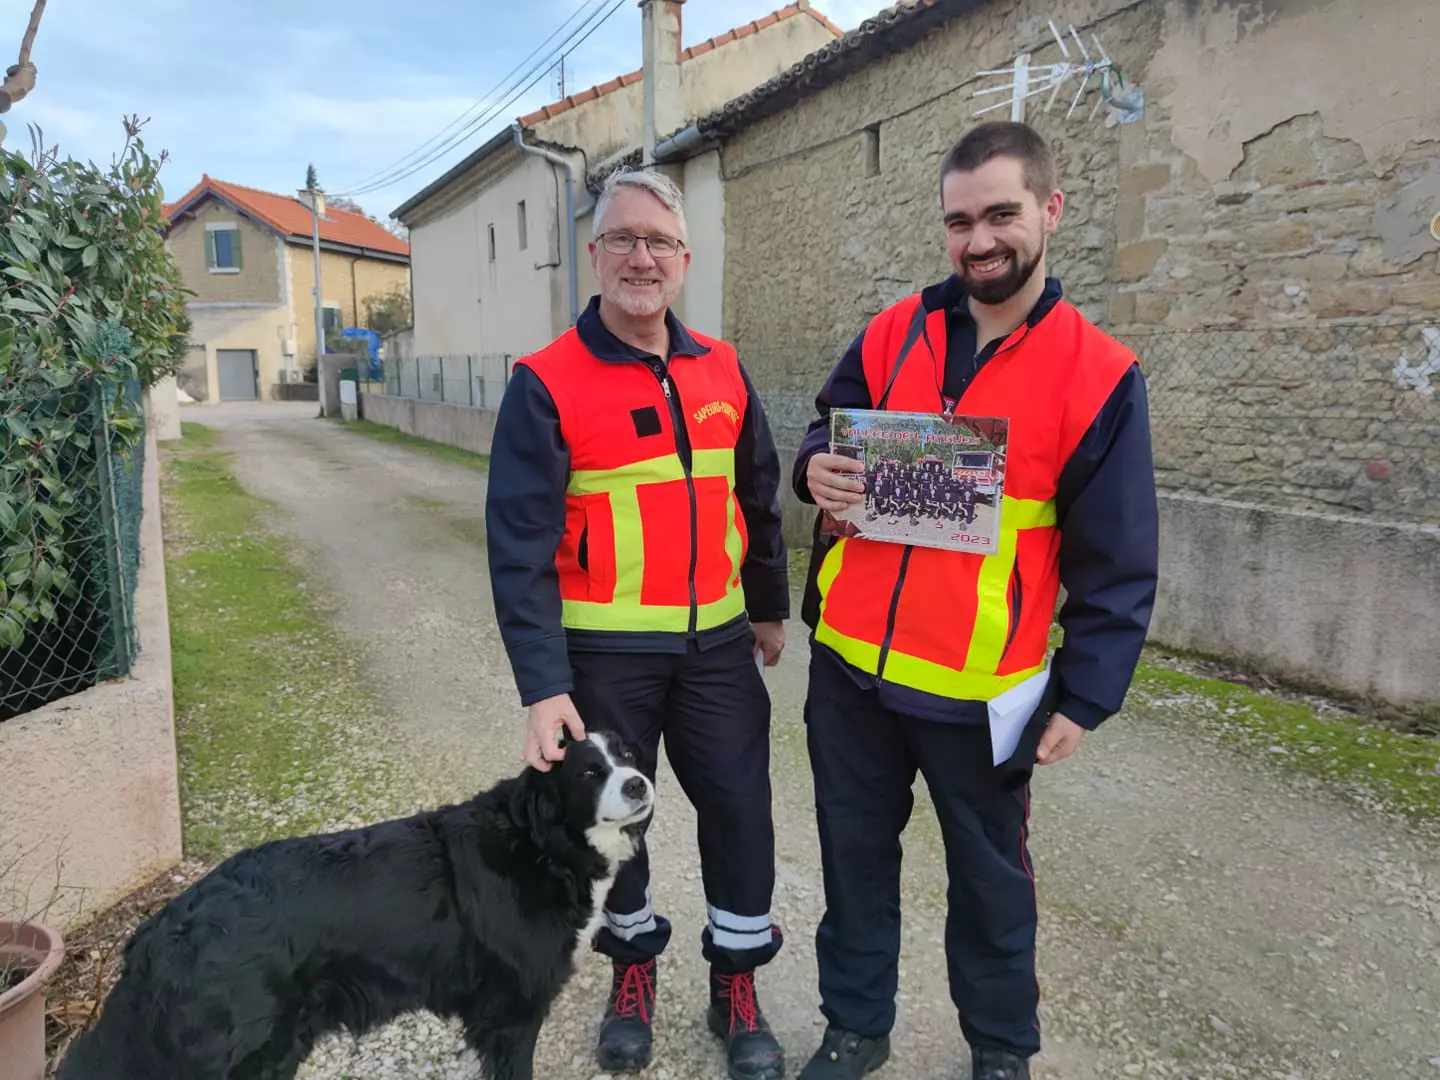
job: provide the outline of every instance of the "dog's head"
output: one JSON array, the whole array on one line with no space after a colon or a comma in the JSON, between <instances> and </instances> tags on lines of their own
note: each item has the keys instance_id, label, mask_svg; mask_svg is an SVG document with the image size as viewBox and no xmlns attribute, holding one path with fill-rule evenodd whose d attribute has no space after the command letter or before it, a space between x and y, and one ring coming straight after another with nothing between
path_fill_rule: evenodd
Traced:
<instances>
[{"instance_id":1,"label":"dog's head","mask_svg":"<svg viewBox=\"0 0 1440 1080\"><path fill-rule=\"evenodd\" d=\"M618 828L643 823L653 811L654 785L637 769L634 751L616 733L600 730L589 730L584 739L561 738L564 757L553 769L565 807L566 820L587 831L595 826Z\"/></svg>"}]
</instances>

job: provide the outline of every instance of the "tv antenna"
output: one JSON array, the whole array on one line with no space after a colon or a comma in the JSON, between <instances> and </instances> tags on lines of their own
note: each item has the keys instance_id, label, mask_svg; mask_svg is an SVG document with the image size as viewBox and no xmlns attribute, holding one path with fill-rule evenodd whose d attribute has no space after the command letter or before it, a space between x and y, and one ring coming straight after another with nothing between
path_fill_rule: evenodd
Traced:
<instances>
[{"instance_id":1,"label":"tv antenna","mask_svg":"<svg viewBox=\"0 0 1440 1080\"><path fill-rule=\"evenodd\" d=\"M1013 120L1023 120L1025 102L1030 98L1048 92L1050 96L1042 111L1049 113L1067 80L1075 79L1077 86L1065 119L1071 118L1091 84L1092 78L1097 80L1099 92L1088 119L1093 120L1103 103L1109 102L1122 112L1122 120L1137 119L1143 99L1138 90L1117 94L1124 84L1122 71L1113 62L1095 34L1090 37L1099 57L1092 56L1072 24L1067 29L1082 60L1071 62L1072 53L1051 19L1046 21L1064 60L1054 64L1030 65L1030 53L1020 53L1012 67L980 71L980 77L1007 76L1007 82L975 91L971 96L975 98L1008 93L1008 98L979 109L971 115L978 116L1009 106Z\"/></svg>"}]
</instances>

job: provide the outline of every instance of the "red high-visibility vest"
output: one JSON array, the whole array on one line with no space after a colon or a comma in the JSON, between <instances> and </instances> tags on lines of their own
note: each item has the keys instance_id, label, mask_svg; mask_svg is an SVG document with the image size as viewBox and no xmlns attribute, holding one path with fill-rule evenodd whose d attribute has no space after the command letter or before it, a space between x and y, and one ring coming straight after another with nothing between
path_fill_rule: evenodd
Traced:
<instances>
[{"instance_id":1,"label":"red high-visibility vest","mask_svg":"<svg viewBox=\"0 0 1440 1080\"><path fill-rule=\"evenodd\" d=\"M561 596L563 626L583 630L688 632L721 626L745 611L740 573L749 540L735 489L735 450L748 401L735 350L725 342L691 332L696 341L711 350L703 356L674 355L663 382L644 362L607 362L591 354L573 327L545 349L516 361L535 372L555 402L570 460L565 531L555 556ZM693 457L690 467L684 466L670 401L675 396Z\"/></svg>"},{"instance_id":2,"label":"red high-visibility vest","mask_svg":"<svg viewBox=\"0 0 1440 1080\"><path fill-rule=\"evenodd\" d=\"M839 539L827 553L817 575L821 602L816 637L854 666L891 683L951 699L988 700L1044 669L1059 585L1055 492L1066 462L1135 357L1062 299L1032 327L1024 324L1009 336L980 370L955 407L954 414L1009 419L998 553L986 555L854 538ZM877 315L866 330L861 357L872 401L880 402L888 385L887 411L940 412L946 349L946 314L938 309L924 318L924 331L896 374L895 364L921 300L916 294Z\"/></svg>"}]
</instances>

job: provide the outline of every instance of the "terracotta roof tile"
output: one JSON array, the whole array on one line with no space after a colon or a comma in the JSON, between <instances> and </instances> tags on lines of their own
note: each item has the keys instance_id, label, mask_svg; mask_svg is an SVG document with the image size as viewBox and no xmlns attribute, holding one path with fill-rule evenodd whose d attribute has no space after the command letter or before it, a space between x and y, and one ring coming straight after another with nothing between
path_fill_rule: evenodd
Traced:
<instances>
[{"instance_id":1,"label":"terracotta roof tile","mask_svg":"<svg viewBox=\"0 0 1440 1080\"><path fill-rule=\"evenodd\" d=\"M773 78L738 97L697 122L700 131L708 137L723 137L786 106L798 97L832 83L881 56L905 50L937 26L985 5L990 0L897 0L847 33L837 31L837 39L821 47Z\"/></svg>"},{"instance_id":2,"label":"terracotta roof tile","mask_svg":"<svg viewBox=\"0 0 1440 1080\"><path fill-rule=\"evenodd\" d=\"M222 198L287 238L293 237L309 241L312 235L312 214L310 208L296 198L214 179L205 174L197 185L174 202L164 205L165 218L173 220L174 214L192 205L207 192ZM410 256L410 244L362 214L327 206L320 224L321 241L368 249L393 255Z\"/></svg>"},{"instance_id":3,"label":"terracotta roof tile","mask_svg":"<svg viewBox=\"0 0 1440 1080\"><path fill-rule=\"evenodd\" d=\"M729 43L742 39L787 19L806 14L821 24L838 38L845 33L824 15L810 7L793 3L779 10L684 49L681 53L681 63L688 61ZM643 76L643 69L630 72L609 81L545 106L518 119L521 126L528 128L594 99L639 81Z\"/></svg>"}]
</instances>

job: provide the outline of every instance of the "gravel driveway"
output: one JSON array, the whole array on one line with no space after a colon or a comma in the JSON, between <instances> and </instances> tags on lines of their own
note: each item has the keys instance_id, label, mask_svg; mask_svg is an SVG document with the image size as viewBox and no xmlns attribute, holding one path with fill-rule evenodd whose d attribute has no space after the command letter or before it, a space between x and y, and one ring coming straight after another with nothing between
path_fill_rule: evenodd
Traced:
<instances>
[{"instance_id":1,"label":"gravel driveway","mask_svg":"<svg viewBox=\"0 0 1440 1080\"><path fill-rule=\"evenodd\" d=\"M1268 762L1245 760L1193 720L1204 701L1133 697L1126 711L1090 737L1077 756L1040 774L1033 788L1032 847L1041 899L1039 958L1046 1051L1033 1062L1036 1080L1160 1077L1316 1080L1394 1077L1440 1079L1440 851L1400 823L1364 813ZM398 774L457 799L520 767L522 715L493 618L485 565L482 473L432 461L314 419L312 406L297 408L189 408L185 417L220 427L243 486L275 504L275 527L290 538L309 587L348 636L404 754ZM775 907L788 945L760 979L761 999L796 1072L820 1037L811 940L823 903L809 776L800 719L808 654L804 627L795 619L782 665L765 673L773 700L778 873ZM723 1078L723 1054L703 1025L705 974L697 949L704 912L691 811L663 765L652 851L655 903L677 926L661 968L654 1078ZM921 781L906 844L901 998L894 1056L880 1077L966 1080L967 1058L946 989L943 950L944 865L939 836ZM357 1045L337 1040L316 1051L305 1078L475 1076L451 1030L427 1017L407 1019ZM589 1054L610 971L601 958L589 956L541 1035L538 1076L587 1080L600 1074Z\"/></svg>"}]
</instances>

